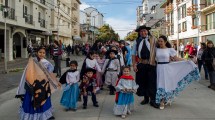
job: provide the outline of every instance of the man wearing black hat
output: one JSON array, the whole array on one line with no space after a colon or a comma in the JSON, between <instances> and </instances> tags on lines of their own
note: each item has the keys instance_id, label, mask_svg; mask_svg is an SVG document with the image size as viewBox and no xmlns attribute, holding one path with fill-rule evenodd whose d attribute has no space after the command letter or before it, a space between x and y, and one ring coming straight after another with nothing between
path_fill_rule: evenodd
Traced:
<instances>
[{"instance_id":1,"label":"man wearing black hat","mask_svg":"<svg viewBox=\"0 0 215 120\"><path fill-rule=\"evenodd\" d=\"M151 35L149 31L152 28L144 26L140 26L137 30L136 28L136 32L138 32L138 37L134 43L133 46L132 52L132 56L133 68L136 73L136 82L139 86L137 93L138 96L144 96L144 100L141 103L142 105L150 103L150 105L156 108L160 107L155 103L156 91L156 86L157 88L156 81L156 68L155 55L156 43L156 39ZM135 58L138 57L138 60Z\"/></svg>"}]
</instances>

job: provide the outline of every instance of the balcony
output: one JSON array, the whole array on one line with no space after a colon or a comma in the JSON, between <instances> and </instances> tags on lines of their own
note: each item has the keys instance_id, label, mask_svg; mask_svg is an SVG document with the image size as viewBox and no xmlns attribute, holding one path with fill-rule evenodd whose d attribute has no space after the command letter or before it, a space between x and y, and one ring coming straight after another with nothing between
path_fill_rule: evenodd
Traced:
<instances>
[{"instance_id":1,"label":"balcony","mask_svg":"<svg viewBox=\"0 0 215 120\"><path fill-rule=\"evenodd\" d=\"M24 19L25 17L25 22L29 24L33 24L33 15L27 14L23 15L25 16Z\"/></svg>"},{"instance_id":2,"label":"balcony","mask_svg":"<svg viewBox=\"0 0 215 120\"><path fill-rule=\"evenodd\" d=\"M73 10L77 10L78 8L78 4L77 3L73 3L72 8Z\"/></svg>"},{"instance_id":3,"label":"balcony","mask_svg":"<svg viewBox=\"0 0 215 120\"><path fill-rule=\"evenodd\" d=\"M9 7L8 6L7 11L8 9L7 18L12 20L16 20L15 11L15 9ZM3 14L2 14L4 18L4 11L3 13L2 11ZM3 11L3 7L2 10Z\"/></svg>"},{"instance_id":4,"label":"balcony","mask_svg":"<svg viewBox=\"0 0 215 120\"><path fill-rule=\"evenodd\" d=\"M46 5L46 0L40 0L40 3L44 5Z\"/></svg>"},{"instance_id":5,"label":"balcony","mask_svg":"<svg viewBox=\"0 0 215 120\"><path fill-rule=\"evenodd\" d=\"M205 0L206 1L201 1L200 7L202 12L206 12L213 11L215 8L215 2L213 2Z\"/></svg>"},{"instance_id":6,"label":"balcony","mask_svg":"<svg viewBox=\"0 0 215 120\"><path fill-rule=\"evenodd\" d=\"M201 25L201 32L207 31L210 30L215 29L215 22L210 22L212 23L208 23L205 25Z\"/></svg>"},{"instance_id":7,"label":"balcony","mask_svg":"<svg viewBox=\"0 0 215 120\"><path fill-rule=\"evenodd\" d=\"M44 28L46 27L45 22L45 20L44 19L40 19L40 26Z\"/></svg>"}]
</instances>

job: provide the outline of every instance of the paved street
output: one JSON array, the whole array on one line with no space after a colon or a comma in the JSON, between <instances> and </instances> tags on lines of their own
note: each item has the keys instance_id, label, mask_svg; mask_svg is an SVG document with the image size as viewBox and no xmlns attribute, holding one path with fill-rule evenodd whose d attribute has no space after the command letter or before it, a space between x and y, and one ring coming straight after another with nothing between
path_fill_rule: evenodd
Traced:
<instances>
[{"instance_id":1,"label":"paved street","mask_svg":"<svg viewBox=\"0 0 215 120\"><path fill-rule=\"evenodd\" d=\"M139 104L142 98L135 96L135 111L129 116L125 119L136 120L215 120L215 91L211 90L207 88L208 81L202 80L198 82L195 82L190 86L173 102L172 106L167 106L165 110L154 109L148 105L143 106ZM108 95L108 91L104 90L97 96L99 103L99 108L94 108L89 100L88 109L84 110L82 108L82 104L83 103L79 102L79 109L75 112L70 111L66 113L64 109L59 103L62 94L62 90L57 92L52 96L52 103L55 110L54 115L57 120L114 120L121 119L120 117L114 116L112 111L114 103L114 96ZM1 120L18 120L19 116L18 115L18 111L20 103L20 100L14 98L17 88L18 82L21 76L21 72L16 73L12 73L3 76L10 82L7 82L1 78L0 89L1 90L0 99L0 116ZM83 57L72 57L79 61L79 70L83 60ZM10 83L12 87L2 90L1 89ZM63 63L63 70L66 70L64 62ZM16 81L14 85L12 80ZM5 86L4 83L8 83Z\"/></svg>"}]
</instances>

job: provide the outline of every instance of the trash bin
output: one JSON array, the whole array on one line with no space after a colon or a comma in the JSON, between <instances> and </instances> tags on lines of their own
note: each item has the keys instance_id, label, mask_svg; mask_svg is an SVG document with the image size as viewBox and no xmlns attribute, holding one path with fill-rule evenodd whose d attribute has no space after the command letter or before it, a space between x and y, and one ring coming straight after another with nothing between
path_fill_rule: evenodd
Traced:
<instances>
[{"instance_id":1,"label":"trash bin","mask_svg":"<svg viewBox=\"0 0 215 120\"><path fill-rule=\"evenodd\" d=\"M66 67L68 67L70 66L69 63L70 65L69 61L70 63L70 58L66 58Z\"/></svg>"}]
</instances>

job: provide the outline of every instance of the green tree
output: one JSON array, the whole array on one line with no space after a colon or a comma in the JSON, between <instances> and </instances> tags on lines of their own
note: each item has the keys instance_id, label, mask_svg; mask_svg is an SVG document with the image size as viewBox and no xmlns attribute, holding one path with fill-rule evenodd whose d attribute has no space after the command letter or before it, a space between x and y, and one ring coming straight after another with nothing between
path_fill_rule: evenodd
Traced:
<instances>
[{"instance_id":1,"label":"green tree","mask_svg":"<svg viewBox=\"0 0 215 120\"><path fill-rule=\"evenodd\" d=\"M133 32L124 38L126 39L125 40L133 41L138 37L138 33L137 32Z\"/></svg>"},{"instance_id":2,"label":"green tree","mask_svg":"<svg viewBox=\"0 0 215 120\"><path fill-rule=\"evenodd\" d=\"M100 28L99 29L99 33L97 39L103 41L114 40L118 40L119 39L119 35L116 33L115 32L109 25L105 25Z\"/></svg>"}]
</instances>

